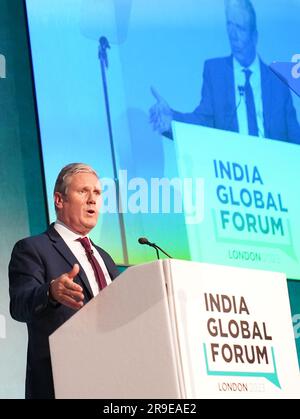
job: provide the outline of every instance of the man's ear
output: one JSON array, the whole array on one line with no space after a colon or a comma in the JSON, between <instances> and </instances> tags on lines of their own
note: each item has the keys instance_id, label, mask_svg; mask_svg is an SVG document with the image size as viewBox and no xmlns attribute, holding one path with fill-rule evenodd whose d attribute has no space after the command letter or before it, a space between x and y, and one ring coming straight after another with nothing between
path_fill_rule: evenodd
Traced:
<instances>
[{"instance_id":1,"label":"man's ear","mask_svg":"<svg viewBox=\"0 0 300 419\"><path fill-rule=\"evenodd\" d=\"M58 192L55 192L54 195L54 202L55 206L57 209L61 209L63 207L64 199L62 193Z\"/></svg>"}]
</instances>

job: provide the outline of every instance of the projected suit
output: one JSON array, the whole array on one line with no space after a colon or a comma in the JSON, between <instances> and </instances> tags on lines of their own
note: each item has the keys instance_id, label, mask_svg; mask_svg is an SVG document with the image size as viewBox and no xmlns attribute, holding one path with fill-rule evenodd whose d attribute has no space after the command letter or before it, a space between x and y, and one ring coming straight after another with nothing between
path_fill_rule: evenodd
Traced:
<instances>
[{"instance_id":1,"label":"projected suit","mask_svg":"<svg viewBox=\"0 0 300 419\"><path fill-rule=\"evenodd\" d=\"M233 56L228 57L212 59L205 62L203 76L202 97L199 105L192 113L182 113L173 111L173 119L177 121L202 125L209 127L238 132L238 125L236 111L236 106L233 69ZM289 88L260 60L261 82L265 137L300 144L300 128L298 123Z\"/></svg>"}]
</instances>

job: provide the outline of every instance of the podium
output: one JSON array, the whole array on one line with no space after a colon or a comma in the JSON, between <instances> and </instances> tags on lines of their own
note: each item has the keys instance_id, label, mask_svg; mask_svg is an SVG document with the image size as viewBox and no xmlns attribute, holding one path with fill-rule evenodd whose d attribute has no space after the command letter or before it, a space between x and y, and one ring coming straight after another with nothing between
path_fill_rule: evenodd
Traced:
<instances>
[{"instance_id":1,"label":"podium","mask_svg":"<svg viewBox=\"0 0 300 419\"><path fill-rule=\"evenodd\" d=\"M50 336L50 347L56 398L135 398L139 399L184 398L269 398L300 397L299 372L285 274L168 259L129 268Z\"/></svg>"}]
</instances>

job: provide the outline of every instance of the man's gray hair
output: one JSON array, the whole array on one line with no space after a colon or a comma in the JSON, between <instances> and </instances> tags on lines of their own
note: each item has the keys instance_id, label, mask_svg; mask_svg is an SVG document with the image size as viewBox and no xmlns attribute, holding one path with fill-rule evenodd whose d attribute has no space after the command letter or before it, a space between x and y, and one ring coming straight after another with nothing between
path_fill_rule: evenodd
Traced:
<instances>
[{"instance_id":1,"label":"man's gray hair","mask_svg":"<svg viewBox=\"0 0 300 419\"><path fill-rule=\"evenodd\" d=\"M71 163L62 168L62 169L58 175L54 188L54 194L57 192L61 193L64 196L66 196L68 189L68 187L71 181L72 176L78 173L90 173L94 174L99 180L99 177L96 171L90 166L86 164L82 163Z\"/></svg>"},{"instance_id":2,"label":"man's gray hair","mask_svg":"<svg viewBox=\"0 0 300 419\"><path fill-rule=\"evenodd\" d=\"M238 7L242 9L248 13L249 18L249 22L252 32L257 31L256 14L254 7L250 0L225 0L225 8L226 12L231 7Z\"/></svg>"}]
</instances>

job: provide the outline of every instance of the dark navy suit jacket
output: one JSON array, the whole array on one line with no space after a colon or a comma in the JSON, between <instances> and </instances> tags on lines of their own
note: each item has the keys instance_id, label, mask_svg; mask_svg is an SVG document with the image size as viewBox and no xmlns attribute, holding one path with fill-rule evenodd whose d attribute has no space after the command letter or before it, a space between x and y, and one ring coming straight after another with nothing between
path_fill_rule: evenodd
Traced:
<instances>
[{"instance_id":1,"label":"dark navy suit jacket","mask_svg":"<svg viewBox=\"0 0 300 419\"><path fill-rule=\"evenodd\" d=\"M13 318L19 321L27 323L28 333L28 346L26 380L26 398L54 398L54 391L48 337L61 325L73 315L76 311L60 304L49 301L48 293L50 281L71 270L75 262L79 263L62 238L51 224L49 230L40 235L20 240L14 247L9 267L10 312ZM83 289L85 305L93 296L85 271L81 269L74 281L80 285ZM103 259L110 275L113 280L119 273L115 264L110 256L102 249L95 246Z\"/></svg>"},{"instance_id":2,"label":"dark navy suit jacket","mask_svg":"<svg viewBox=\"0 0 300 419\"><path fill-rule=\"evenodd\" d=\"M183 113L174 111L174 120L181 122L191 123L224 130L234 131L238 132L234 81L233 56L207 60L204 65L202 92L201 102L197 108L191 113ZM298 123L289 88L260 60L262 97L264 120L265 137L278 140L300 144L300 128Z\"/></svg>"}]
</instances>

